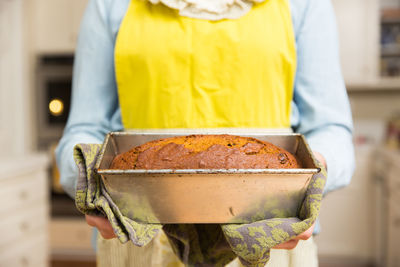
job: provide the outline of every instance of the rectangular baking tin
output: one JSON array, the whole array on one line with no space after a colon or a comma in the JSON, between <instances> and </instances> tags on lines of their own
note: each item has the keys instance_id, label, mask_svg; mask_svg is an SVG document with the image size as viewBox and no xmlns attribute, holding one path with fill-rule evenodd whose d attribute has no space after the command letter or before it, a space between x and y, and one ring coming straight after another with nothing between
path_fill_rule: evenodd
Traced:
<instances>
[{"instance_id":1,"label":"rectangular baking tin","mask_svg":"<svg viewBox=\"0 0 400 267\"><path fill-rule=\"evenodd\" d=\"M114 157L118 154L128 151L133 147L153 140L181 135L182 133L173 134L118 132L111 132L106 136L103 147L95 167L97 173L101 175L103 183L107 192L123 214L133 220L146 223L244 223L276 217L295 217L304 198L306 189L311 179L312 175L320 171L305 139L301 134L239 134L243 136L254 137L261 140L269 142L283 148L296 155L304 167L300 169L219 169L151 170L117 170L109 168Z\"/></svg>"}]
</instances>

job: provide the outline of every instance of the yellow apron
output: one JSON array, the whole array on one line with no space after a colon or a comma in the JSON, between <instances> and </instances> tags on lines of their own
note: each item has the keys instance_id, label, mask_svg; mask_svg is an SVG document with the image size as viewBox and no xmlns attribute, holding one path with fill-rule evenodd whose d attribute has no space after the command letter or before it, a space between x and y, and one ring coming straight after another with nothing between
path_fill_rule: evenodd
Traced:
<instances>
[{"instance_id":1,"label":"yellow apron","mask_svg":"<svg viewBox=\"0 0 400 267\"><path fill-rule=\"evenodd\" d=\"M209 21L178 16L178 11L167 8L161 4L153 5L146 1L132 0L120 27L115 48L115 70L123 125L125 129L208 128L230 128L277 129L290 127L290 103L292 99L296 64L295 42L290 10L288 0L268 0L254 6L252 10L244 16L235 20ZM164 234L160 234L151 244L143 248L116 245L111 241L101 241L99 247L111 247L110 254L101 255L100 266L110 266L109 260L131 262L131 266L183 266L173 253ZM118 251L126 251L123 257ZM123 266L119 263L114 266Z\"/></svg>"},{"instance_id":2,"label":"yellow apron","mask_svg":"<svg viewBox=\"0 0 400 267\"><path fill-rule=\"evenodd\" d=\"M288 0L269 0L254 6L252 10L244 16L235 20L209 21L178 16L177 11L160 4L154 5L146 1L132 0L119 30L115 50L115 66L122 120L125 129L194 128L290 128L290 103L292 98L296 64L295 42L290 10Z\"/></svg>"}]
</instances>

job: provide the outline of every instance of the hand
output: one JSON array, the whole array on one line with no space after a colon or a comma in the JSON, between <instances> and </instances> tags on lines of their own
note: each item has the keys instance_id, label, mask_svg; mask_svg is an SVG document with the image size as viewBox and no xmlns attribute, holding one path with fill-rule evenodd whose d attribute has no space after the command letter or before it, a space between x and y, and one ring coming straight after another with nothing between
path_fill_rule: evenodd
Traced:
<instances>
[{"instance_id":1,"label":"hand","mask_svg":"<svg viewBox=\"0 0 400 267\"><path fill-rule=\"evenodd\" d=\"M105 218L96 216L86 215L85 216L85 217L87 224L93 227L96 227L104 239L109 239L116 238L116 236L109 221Z\"/></svg>"},{"instance_id":2,"label":"hand","mask_svg":"<svg viewBox=\"0 0 400 267\"><path fill-rule=\"evenodd\" d=\"M85 215L85 217L87 224L93 227L96 227L104 239L109 239L116 238L116 236L109 221L105 218L96 216ZM299 240L308 240L312 235L315 224L315 222L310 228L301 234L295 237L295 238L272 248L276 249L294 249L297 245ZM324 157L318 152L314 152L316 159L322 163L326 167L326 162Z\"/></svg>"},{"instance_id":3,"label":"hand","mask_svg":"<svg viewBox=\"0 0 400 267\"><path fill-rule=\"evenodd\" d=\"M290 250L295 248L300 240L308 240L312 235L315 226L315 222L309 229L292 239L286 242L273 247L273 249L286 249Z\"/></svg>"},{"instance_id":4,"label":"hand","mask_svg":"<svg viewBox=\"0 0 400 267\"><path fill-rule=\"evenodd\" d=\"M272 247L275 249L294 249L297 245L300 239L301 240L308 240L312 235L315 226L315 222L310 228L301 234L290 240L282 244ZM318 152L315 151L313 152L316 159L326 168L327 168L327 166L325 158Z\"/></svg>"},{"instance_id":5,"label":"hand","mask_svg":"<svg viewBox=\"0 0 400 267\"><path fill-rule=\"evenodd\" d=\"M313 152L314 156L325 168L326 170L327 168L327 164L325 159L323 155L318 152L314 151Z\"/></svg>"}]
</instances>

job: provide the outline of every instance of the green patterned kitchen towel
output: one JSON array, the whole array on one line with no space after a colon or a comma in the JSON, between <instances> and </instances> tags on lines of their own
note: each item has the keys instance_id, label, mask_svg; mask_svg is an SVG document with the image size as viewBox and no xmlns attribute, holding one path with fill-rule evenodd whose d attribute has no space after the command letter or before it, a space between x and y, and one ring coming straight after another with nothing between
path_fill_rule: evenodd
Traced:
<instances>
[{"instance_id":1,"label":"green patterned kitchen towel","mask_svg":"<svg viewBox=\"0 0 400 267\"><path fill-rule=\"evenodd\" d=\"M85 214L102 216L107 217L121 243L125 243L129 241L138 246L144 246L149 243L159 230L163 230L168 237L174 251L184 264L188 266L223 266L238 257L244 266L258 267L264 266L269 261L270 248L287 241L307 230L314 223L318 216L327 174L324 170L313 176L306 192L306 196L302 204L299 214L299 218L277 218L257 221L252 223L244 224L169 224L165 225L157 224L148 224L136 222L123 215L106 191L99 175L95 173L94 166L102 145L94 144L78 144L74 150L74 157L79 169L79 174L75 200L78 210ZM277 210L275 214L284 214L284 211Z\"/></svg>"}]
</instances>

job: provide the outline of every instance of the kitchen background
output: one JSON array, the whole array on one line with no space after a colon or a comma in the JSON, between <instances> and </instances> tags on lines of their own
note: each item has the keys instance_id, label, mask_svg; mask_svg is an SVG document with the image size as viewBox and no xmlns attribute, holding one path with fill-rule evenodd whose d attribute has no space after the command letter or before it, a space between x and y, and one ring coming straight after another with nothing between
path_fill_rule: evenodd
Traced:
<instances>
[{"instance_id":1,"label":"kitchen background","mask_svg":"<svg viewBox=\"0 0 400 267\"><path fill-rule=\"evenodd\" d=\"M83 216L76 212L72 201L63 194L57 182L58 175L54 161L54 147L61 134L69 110L71 75L74 49L81 19L87 0L0 0L0 211L0 266L94 266L95 254L90 245L91 230L85 223ZM319 248L320 266L400 266L400 76L400 0L332 0L337 16L340 37L342 66L351 102L355 126L354 140L356 147L357 169L350 186L327 196L324 201L321 215L322 233L316 238Z\"/></svg>"}]
</instances>

